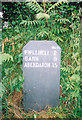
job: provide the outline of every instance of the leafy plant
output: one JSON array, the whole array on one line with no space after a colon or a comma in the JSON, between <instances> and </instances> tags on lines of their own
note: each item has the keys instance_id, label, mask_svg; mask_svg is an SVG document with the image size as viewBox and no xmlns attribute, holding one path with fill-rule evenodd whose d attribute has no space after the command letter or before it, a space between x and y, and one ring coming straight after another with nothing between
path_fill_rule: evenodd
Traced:
<instances>
[{"instance_id":1,"label":"leafy plant","mask_svg":"<svg viewBox=\"0 0 82 120\"><path fill-rule=\"evenodd\" d=\"M13 62L13 57L11 55L4 53L2 54L0 54L0 66L2 63L3 62L7 60L9 61L10 58Z\"/></svg>"},{"instance_id":2,"label":"leafy plant","mask_svg":"<svg viewBox=\"0 0 82 120\"><path fill-rule=\"evenodd\" d=\"M6 117L13 118L11 117L28 118L33 118L31 117L38 118L42 118L41 114L43 117L52 118L80 118L80 111L81 113L80 104L80 93L81 89L80 74L80 46L79 48L80 40L80 32L79 28L80 26L79 9L79 5L80 3L67 2L64 0L60 0L57 2L44 2L40 3L35 1L27 2L19 2L13 3L15 2L4 3L3 1L2 6L3 14L3 24L6 20L8 22L8 26L7 28L3 28L2 39L2 43L4 43L2 46L2 53L0 53L1 58L0 59L0 63L2 66L2 84L1 84L3 91L3 95L2 93L3 99L3 118L8 118ZM61 77L60 81L62 88L62 94L60 97L60 103L59 108L48 108L48 111L43 113L26 113L22 110L21 105L19 105L17 101L20 101L20 96L22 100L23 78L23 72L22 61L23 63L22 49L28 42L30 40L54 40L60 46L62 50L61 55ZM16 103L15 103L10 101L10 97L12 101L13 101L13 97ZM17 100L17 93L20 95ZM14 112L11 110L14 109ZM16 113L17 111L18 115Z\"/></svg>"}]
</instances>

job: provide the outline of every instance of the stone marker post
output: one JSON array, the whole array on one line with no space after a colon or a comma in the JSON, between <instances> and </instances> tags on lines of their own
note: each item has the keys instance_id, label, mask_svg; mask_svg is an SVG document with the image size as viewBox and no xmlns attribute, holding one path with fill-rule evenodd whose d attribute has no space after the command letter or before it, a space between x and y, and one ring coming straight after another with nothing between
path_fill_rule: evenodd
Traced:
<instances>
[{"instance_id":1,"label":"stone marker post","mask_svg":"<svg viewBox=\"0 0 82 120\"><path fill-rule=\"evenodd\" d=\"M34 110L32 109L39 111L37 110L44 109L48 104L50 107L54 107L59 105L59 100L60 82L60 71L61 53L61 49L57 44L55 41L30 41L24 46L23 51L23 73L24 77L23 92L23 98L24 110Z\"/></svg>"}]
</instances>

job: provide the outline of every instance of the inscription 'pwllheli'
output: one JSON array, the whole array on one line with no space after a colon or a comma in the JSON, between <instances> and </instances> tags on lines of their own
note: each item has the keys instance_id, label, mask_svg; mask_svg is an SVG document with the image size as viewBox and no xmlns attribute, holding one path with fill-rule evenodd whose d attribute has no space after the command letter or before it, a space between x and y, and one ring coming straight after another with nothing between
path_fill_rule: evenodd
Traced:
<instances>
[{"instance_id":1,"label":"inscription 'pwllheli'","mask_svg":"<svg viewBox=\"0 0 82 120\"><path fill-rule=\"evenodd\" d=\"M43 50L25 50L24 53L26 55L49 55L49 51Z\"/></svg>"},{"instance_id":2,"label":"inscription 'pwllheli'","mask_svg":"<svg viewBox=\"0 0 82 120\"><path fill-rule=\"evenodd\" d=\"M23 95L24 109L26 110L30 109L39 110L40 108L43 109L48 105L52 107L58 106L59 104L59 95L60 77L60 64L61 48L53 41L31 41L27 43L28 44L24 46L23 51L23 70L24 80L23 91Z\"/></svg>"}]
</instances>

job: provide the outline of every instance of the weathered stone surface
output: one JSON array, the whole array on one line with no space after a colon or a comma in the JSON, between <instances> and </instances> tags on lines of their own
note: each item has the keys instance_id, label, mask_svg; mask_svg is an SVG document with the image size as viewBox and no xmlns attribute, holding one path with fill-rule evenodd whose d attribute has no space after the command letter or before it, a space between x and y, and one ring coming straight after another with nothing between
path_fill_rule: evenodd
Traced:
<instances>
[{"instance_id":1,"label":"weathered stone surface","mask_svg":"<svg viewBox=\"0 0 82 120\"><path fill-rule=\"evenodd\" d=\"M23 51L23 73L24 77L23 94L23 98L24 108L25 110L32 109L36 110L43 109L48 105L52 107L58 106L59 104L59 100L60 76L60 71L61 53L61 49L57 44L56 42L52 41L30 41L24 46Z\"/></svg>"}]
</instances>

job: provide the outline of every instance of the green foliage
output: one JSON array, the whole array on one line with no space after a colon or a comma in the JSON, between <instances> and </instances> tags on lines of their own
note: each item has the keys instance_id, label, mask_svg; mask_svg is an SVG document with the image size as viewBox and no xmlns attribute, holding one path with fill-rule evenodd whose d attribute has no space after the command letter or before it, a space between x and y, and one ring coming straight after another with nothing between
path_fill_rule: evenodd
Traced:
<instances>
[{"instance_id":1,"label":"green foliage","mask_svg":"<svg viewBox=\"0 0 82 120\"><path fill-rule=\"evenodd\" d=\"M22 61L23 63L22 49L26 43L30 40L52 40L56 41L59 46L60 46L62 50L61 55L61 77L60 82L62 86L62 90L63 92L61 97L60 95L60 104L59 108L52 108L46 113L46 117L48 114L50 118L51 115L56 117L54 118L80 118L80 111L81 113L80 104L80 93L81 89L80 74L80 46L79 48L80 40L80 33L79 29L80 25L79 10L79 3L68 3L67 4L65 0L60 0L56 3L50 2L46 2L44 8L44 3L39 3L35 1L28 2L4 3L3 4L2 8L4 12L3 16L3 23L6 19L7 20L9 25L8 28L3 28L2 39L5 40L5 38L8 38L8 41L5 41L4 46L4 53L0 53L0 64L2 64L2 84L1 84L3 91L2 93L3 97L3 103L4 117L9 117L9 118L15 115L16 119L18 116L17 117L15 113L16 113L16 109L20 111L20 106L18 109L17 105L15 109L14 109L15 105L8 105L10 97L15 96L15 91L19 92L17 93L19 94L23 88L23 70ZM37 118L36 112L32 114L34 115L27 116L27 114L22 111L19 116L22 114L22 117L28 118L30 117ZM15 112L11 112L11 114L9 114L11 110L12 107ZM11 44L14 43L14 45Z\"/></svg>"},{"instance_id":2,"label":"green foliage","mask_svg":"<svg viewBox=\"0 0 82 120\"><path fill-rule=\"evenodd\" d=\"M33 2L32 2L27 3L27 6L30 6L28 7L37 13L40 12L44 12L44 11L40 5L35 1Z\"/></svg>"},{"instance_id":3,"label":"green foliage","mask_svg":"<svg viewBox=\"0 0 82 120\"><path fill-rule=\"evenodd\" d=\"M59 1L50 7L46 12L47 13L48 13L56 7L59 7L57 6L63 3L61 2L67 2L67 0L59 0Z\"/></svg>"},{"instance_id":4,"label":"green foliage","mask_svg":"<svg viewBox=\"0 0 82 120\"><path fill-rule=\"evenodd\" d=\"M48 14L44 13L39 13L37 14L36 15L36 19L44 19L42 18L50 19L50 16Z\"/></svg>"},{"instance_id":5,"label":"green foliage","mask_svg":"<svg viewBox=\"0 0 82 120\"><path fill-rule=\"evenodd\" d=\"M34 25L35 26L42 23L40 22L42 21L38 21L36 20L30 21L22 20L22 23L21 21L20 25L24 25L24 26L28 25L29 26Z\"/></svg>"},{"instance_id":6,"label":"green foliage","mask_svg":"<svg viewBox=\"0 0 82 120\"><path fill-rule=\"evenodd\" d=\"M13 62L13 57L10 55L5 53L1 54L3 53L0 53L0 66L2 63L3 62L7 60L9 61L11 59Z\"/></svg>"}]
</instances>

